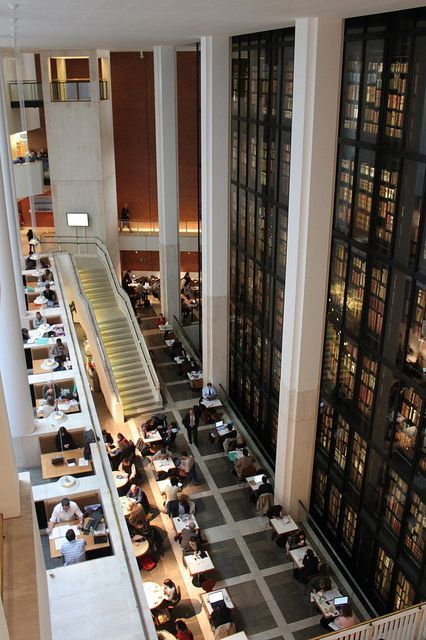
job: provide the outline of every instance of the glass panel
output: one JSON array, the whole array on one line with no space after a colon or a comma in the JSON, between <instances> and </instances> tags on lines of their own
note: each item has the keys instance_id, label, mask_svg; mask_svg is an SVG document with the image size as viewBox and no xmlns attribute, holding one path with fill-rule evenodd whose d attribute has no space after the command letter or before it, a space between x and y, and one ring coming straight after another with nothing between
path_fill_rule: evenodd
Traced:
<instances>
[{"instance_id":1,"label":"glass panel","mask_svg":"<svg viewBox=\"0 0 426 640\"><path fill-rule=\"evenodd\" d=\"M231 206L230 225L231 239L235 242L237 234L237 220L238 212L237 208L238 204L237 191L237 187L231 183ZM231 292L232 294L232 287Z\"/></svg>"},{"instance_id":2,"label":"glass panel","mask_svg":"<svg viewBox=\"0 0 426 640\"><path fill-rule=\"evenodd\" d=\"M230 265L231 275L230 282L231 298L235 301L237 290L237 252L235 247L231 247L230 258Z\"/></svg>"},{"instance_id":3,"label":"glass panel","mask_svg":"<svg viewBox=\"0 0 426 640\"><path fill-rule=\"evenodd\" d=\"M347 265L348 253L347 248L341 241L333 241L330 280L330 287L328 311L337 322L341 322L343 311L346 280Z\"/></svg>"},{"instance_id":4,"label":"glass panel","mask_svg":"<svg viewBox=\"0 0 426 640\"><path fill-rule=\"evenodd\" d=\"M249 78L248 61L248 51L244 50L240 50L240 71L239 94L239 113L240 117L247 117L248 91Z\"/></svg>"},{"instance_id":5,"label":"glass panel","mask_svg":"<svg viewBox=\"0 0 426 640\"><path fill-rule=\"evenodd\" d=\"M290 158L291 154L290 133L286 131L281 131L281 147L280 170L279 202L285 205L288 205L290 175Z\"/></svg>"},{"instance_id":6,"label":"glass panel","mask_svg":"<svg viewBox=\"0 0 426 640\"><path fill-rule=\"evenodd\" d=\"M349 478L354 487L360 492L364 475L367 449L367 443L356 431L353 438L351 458L350 463Z\"/></svg>"},{"instance_id":7,"label":"glass panel","mask_svg":"<svg viewBox=\"0 0 426 640\"><path fill-rule=\"evenodd\" d=\"M409 38L397 40L394 47L394 52L391 56L390 63L389 86L387 100L386 122L385 129L385 138L398 144L402 139L404 119L407 101L409 62Z\"/></svg>"},{"instance_id":8,"label":"glass panel","mask_svg":"<svg viewBox=\"0 0 426 640\"><path fill-rule=\"evenodd\" d=\"M371 40L366 42L364 78L365 78L361 133L361 140L363 140L374 143L377 137L379 125L379 118L382 90L383 54L384 40Z\"/></svg>"},{"instance_id":9,"label":"glass panel","mask_svg":"<svg viewBox=\"0 0 426 640\"><path fill-rule=\"evenodd\" d=\"M389 359L398 364L402 364L405 354L405 341L408 319L408 314L411 290L411 280L404 274L394 269L392 280L389 292L389 298L387 307L386 328L385 339L383 347L384 355Z\"/></svg>"},{"instance_id":10,"label":"glass panel","mask_svg":"<svg viewBox=\"0 0 426 640\"><path fill-rule=\"evenodd\" d=\"M408 133L406 146L409 149L426 155L425 119L424 106L426 103L426 35L416 37L414 55L412 58L412 71L414 75L414 80L412 84L412 91L410 97L410 109L408 117L408 124L407 129Z\"/></svg>"},{"instance_id":11,"label":"glass panel","mask_svg":"<svg viewBox=\"0 0 426 640\"><path fill-rule=\"evenodd\" d=\"M247 126L245 122L240 122L239 147L239 182L246 185L247 177Z\"/></svg>"},{"instance_id":12,"label":"glass panel","mask_svg":"<svg viewBox=\"0 0 426 640\"><path fill-rule=\"evenodd\" d=\"M264 49L260 49L259 54L259 101L258 118L261 120L267 118L269 105L269 60L268 51Z\"/></svg>"},{"instance_id":13,"label":"glass panel","mask_svg":"<svg viewBox=\"0 0 426 640\"><path fill-rule=\"evenodd\" d=\"M270 321L271 311L271 303L272 283L272 279L270 275L266 273L265 275L264 296L264 305L263 309L264 327L269 334Z\"/></svg>"},{"instance_id":14,"label":"glass panel","mask_svg":"<svg viewBox=\"0 0 426 640\"><path fill-rule=\"evenodd\" d=\"M260 391L258 387L253 384L253 388L252 409L252 414L253 418L256 423L259 421L260 411Z\"/></svg>"},{"instance_id":15,"label":"glass panel","mask_svg":"<svg viewBox=\"0 0 426 640\"><path fill-rule=\"evenodd\" d=\"M268 206L267 217L266 240L266 254L265 259L266 265L272 268L273 264L273 254L275 243L276 234L275 231L275 219L276 211L274 206Z\"/></svg>"},{"instance_id":16,"label":"glass panel","mask_svg":"<svg viewBox=\"0 0 426 640\"><path fill-rule=\"evenodd\" d=\"M342 495L337 489L334 485L331 485L329 496L327 520L329 526L332 531L336 532L339 520L340 510Z\"/></svg>"},{"instance_id":17,"label":"glass panel","mask_svg":"<svg viewBox=\"0 0 426 640\"><path fill-rule=\"evenodd\" d=\"M293 49L294 48L286 47L284 51L284 73L283 106L283 119L290 121L292 117L293 101L293 74L294 70Z\"/></svg>"},{"instance_id":18,"label":"glass panel","mask_svg":"<svg viewBox=\"0 0 426 640\"><path fill-rule=\"evenodd\" d=\"M231 125L231 179L236 181L238 178L238 121L232 118Z\"/></svg>"},{"instance_id":19,"label":"glass panel","mask_svg":"<svg viewBox=\"0 0 426 640\"><path fill-rule=\"evenodd\" d=\"M426 290L422 288L417 288L415 292L415 302L413 308L413 316L410 324L405 362L406 364L406 370L416 377L426 378Z\"/></svg>"},{"instance_id":20,"label":"glass panel","mask_svg":"<svg viewBox=\"0 0 426 640\"><path fill-rule=\"evenodd\" d=\"M267 180L267 176L268 138L268 133L267 129L263 126L259 126L258 135L258 167L257 186L257 190L263 193Z\"/></svg>"},{"instance_id":21,"label":"glass panel","mask_svg":"<svg viewBox=\"0 0 426 640\"><path fill-rule=\"evenodd\" d=\"M353 398L355 383L356 369L358 353L358 349L356 344L347 338L343 343L341 350L341 357L339 375L339 397L343 400L350 402Z\"/></svg>"},{"instance_id":22,"label":"glass panel","mask_svg":"<svg viewBox=\"0 0 426 640\"><path fill-rule=\"evenodd\" d=\"M324 509L325 499L325 493L326 489L327 477L325 473L319 469L317 469L314 475L313 482L313 503L316 508L322 513Z\"/></svg>"},{"instance_id":23,"label":"glass panel","mask_svg":"<svg viewBox=\"0 0 426 640\"><path fill-rule=\"evenodd\" d=\"M404 265L415 266L415 259L417 254L419 239L419 228L423 203L423 191L425 179L425 164L404 159L402 167L400 198L398 213L398 222L395 243L394 255L396 259ZM419 258L419 270L426 274L426 254L423 244L423 249Z\"/></svg>"},{"instance_id":24,"label":"glass panel","mask_svg":"<svg viewBox=\"0 0 426 640\"><path fill-rule=\"evenodd\" d=\"M339 355L340 341L340 332L328 321L327 326L324 350L322 378L322 384L325 389L331 393L334 389L336 384Z\"/></svg>"},{"instance_id":25,"label":"glass panel","mask_svg":"<svg viewBox=\"0 0 426 640\"><path fill-rule=\"evenodd\" d=\"M252 352L253 330L253 325L251 320L246 319L246 329L244 337L244 342L245 346L244 350L247 361L251 361Z\"/></svg>"},{"instance_id":26,"label":"glass panel","mask_svg":"<svg viewBox=\"0 0 426 640\"><path fill-rule=\"evenodd\" d=\"M391 471L390 474L388 488L385 496L384 519L385 522L393 533L398 536L400 532L403 517L404 507L408 489L408 485L403 481L395 471Z\"/></svg>"},{"instance_id":27,"label":"glass panel","mask_svg":"<svg viewBox=\"0 0 426 640\"><path fill-rule=\"evenodd\" d=\"M258 109L257 107L258 87L258 50L250 50L250 97L249 118L256 118Z\"/></svg>"},{"instance_id":28,"label":"glass panel","mask_svg":"<svg viewBox=\"0 0 426 640\"><path fill-rule=\"evenodd\" d=\"M337 181L335 211L335 228L348 235L350 228L353 194L355 147L343 146L340 151L337 172Z\"/></svg>"},{"instance_id":29,"label":"glass panel","mask_svg":"<svg viewBox=\"0 0 426 640\"><path fill-rule=\"evenodd\" d=\"M249 153L248 172L247 185L252 189L256 188L257 157L257 128L255 124L249 124Z\"/></svg>"},{"instance_id":30,"label":"glass panel","mask_svg":"<svg viewBox=\"0 0 426 640\"><path fill-rule=\"evenodd\" d=\"M271 344L269 340L265 337L263 341L262 366L262 385L267 389L269 385L270 371L270 358Z\"/></svg>"},{"instance_id":31,"label":"glass panel","mask_svg":"<svg viewBox=\"0 0 426 640\"><path fill-rule=\"evenodd\" d=\"M276 121L278 114L279 95L281 72L281 58L282 52L275 49L270 50L271 62L271 102L270 117L271 121Z\"/></svg>"},{"instance_id":32,"label":"glass panel","mask_svg":"<svg viewBox=\"0 0 426 640\"><path fill-rule=\"evenodd\" d=\"M272 407L271 412L270 437L272 446L275 448L276 446L277 437L278 425L278 411Z\"/></svg>"},{"instance_id":33,"label":"glass panel","mask_svg":"<svg viewBox=\"0 0 426 640\"><path fill-rule=\"evenodd\" d=\"M355 537L357 522L357 515L353 508L349 505L346 505L344 510L342 522L343 522L342 529L342 543L345 549L350 553L352 553Z\"/></svg>"},{"instance_id":34,"label":"glass panel","mask_svg":"<svg viewBox=\"0 0 426 640\"><path fill-rule=\"evenodd\" d=\"M255 235L256 231L255 226L255 196L249 193L248 192L247 199L247 251L250 256L254 256L255 244Z\"/></svg>"},{"instance_id":35,"label":"glass panel","mask_svg":"<svg viewBox=\"0 0 426 640\"><path fill-rule=\"evenodd\" d=\"M367 466L368 466L365 483L363 505L375 518L380 511L382 496L384 492L384 481L383 462L376 450L370 448Z\"/></svg>"},{"instance_id":36,"label":"glass panel","mask_svg":"<svg viewBox=\"0 0 426 640\"><path fill-rule=\"evenodd\" d=\"M377 343L382 335L383 324L388 274L388 268L377 264L372 266L368 307L367 330L368 337Z\"/></svg>"},{"instance_id":37,"label":"glass panel","mask_svg":"<svg viewBox=\"0 0 426 640\"><path fill-rule=\"evenodd\" d=\"M243 188L239 188L239 219L238 240L240 245L244 248L245 244L246 236L246 192Z\"/></svg>"},{"instance_id":38,"label":"glass panel","mask_svg":"<svg viewBox=\"0 0 426 640\"><path fill-rule=\"evenodd\" d=\"M358 398L358 412L369 421L371 417L377 373L377 362L372 359L368 356L364 356L362 359L360 382Z\"/></svg>"},{"instance_id":39,"label":"glass panel","mask_svg":"<svg viewBox=\"0 0 426 640\"><path fill-rule=\"evenodd\" d=\"M404 387L401 391L400 398L400 402L395 424L394 445L394 449L408 461L412 461L414 457L417 434L421 424L422 418L422 399L420 395L413 390L415 389L408 387Z\"/></svg>"},{"instance_id":40,"label":"glass panel","mask_svg":"<svg viewBox=\"0 0 426 640\"><path fill-rule=\"evenodd\" d=\"M415 598L415 591L413 587L410 583L404 576L401 572L399 572L395 588L394 606L393 609L398 610L403 609L410 606L414 604Z\"/></svg>"},{"instance_id":41,"label":"glass panel","mask_svg":"<svg viewBox=\"0 0 426 640\"><path fill-rule=\"evenodd\" d=\"M376 229L375 233L376 237L375 247L387 254L390 253L392 246L392 239L395 223L395 219L397 192L399 162L396 159L388 158L382 161L382 167L380 173L379 193L376 220Z\"/></svg>"},{"instance_id":42,"label":"glass panel","mask_svg":"<svg viewBox=\"0 0 426 640\"><path fill-rule=\"evenodd\" d=\"M334 459L342 470L345 468L348 447L349 433L349 424L339 415L338 417L335 438Z\"/></svg>"},{"instance_id":43,"label":"glass panel","mask_svg":"<svg viewBox=\"0 0 426 640\"><path fill-rule=\"evenodd\" d=\"M232 51L232 72L231 70L232 78L232 86L231 105L231 109L232 115L238 115L239 93L239 55L238 51Z\"/></svg>"},{"instance_id":44,"label":"glass panel","mask_svg":"<svg viewBox=\"0 0 426 640\"><path fill-rule=\"evenodd\" d=\"M260 373L261 369L262 347L262 335L259 329L255 326L254 335L254 354L253 365L256 370Z\"/></svg>"},{"instance_id":45,"label":"glass panel","mask_svg":"<svg viewBox=\"0 0 426 640\"><path fill-rule=\"evenodd\" d=\"M363 304L365 283L366 265L365 256L354 251L350 259L350 269L347 293L346 306L346 325L355 332L358 333L360 326Z\"/></svg>"},{"instance_id":46,"label":"glass panel","mask_svg":"<svg viewBox=\"0 0 426 640\"><path fill-rule=\"evenodd\" d=\"M375 573L374 574L374 586L384 600L386 599L389 593L394 563L390 556L388 556L383 548L379 547L377 556Z\"/></svg>"},{"instance_id":47,"label":"glass panel","mask_svg":"<svg viewBox=\"0 0 426 640\"><path fill-rule=\"evenodd\" d=\"M274 334L274 341L281 346L283 324L284 302L284 287L279 283L276 284L275 300L274 309L275 313Z\"/></svg>"},{"instance_id":48,"label":"glass panel","mask_svg":"<svg viewBox=\"0 0 426 640\"><path fill-rule=\"evenodd\" d=\"M275 133L271 131L271 137L269 147L269 158L268 185L268 189L269 197L275 199L276 197L275 193L277 181L277 150L279 147L279 132L275 130Z\"/></svg>"},{"instance_id":49,"label":"glass panel","mask_svg":"<svg viewBox=\"0 0 426 640\"><path fill-rule=\"evenodd\" d=\"M255 283L256 283L255 290L255 315L258 322L262 323L263 309L263 272L260 268L256 268Z\"/></svg>"},{"instance_id":50,"label":"glass panel","mask_svg":"<svg viewBox=\"0 0 426 640\"><path fill-rule=\"evenodd\" d=\"M256 250L256 257L260 262L264 262L265 252L265 239L266 217L266 211L265 206L258 201L257 210L257 217Z\"/></svg>"},{"instance_id":51,"label":"glass panel","mask_svg":"<svg viewBox=\"0 0 426 640\"><path fill-rule=\"evenodd\" d=\"M344 72L342 94L341 134L342 136L354 139L356 136L358 122L359 100L360 87L362 64L362 42L347 42L345 46L344 63Z\"/></svg>"},{"instance_id":52,"label":"glass panel","mask_svg":"<svg viewBox=\"0 0 426 640\"><path fill-rule=\"evenodd\" d=\"M281 364L281 351L274 346L273 348L272 371L272 387L274 392L279 396L280 390L280 386Z\"/></svg>"},{"instance_id":53,"label":"glass panel","mask_svg":"<svg viewBox=\"0 0 426 640\"><path fill-rule=\"evenodd\" d=\"M320 405L320 421L319 425L318 438L319 444L324 451L329 452L330 450L331 442L333 431L333 418L334 410L332 406L327 401L322 401Z\"/></svg>"},{"instance_id":54,"label":"glass panel","mask_svg":"<svg viewBox=\"0 0 426 640\"><path fill-rule=\"evenodd\" d=\"M246 313L252 313L253 302L254 286L254 264L252 259L248 259L247 264L247 275L246 298Z\"/></svg>"},{"instance_id":55,"label":"glass panel","mask_svg":"<svg viewBox=\"0 0 426 640\"><path fill-rule=\"evenodd\" d=\"M360 151L359 155L357 179L357 193L355 209L354 208L352 237L359 242L367 243L369 238L370 223L373 199L374 180L375 172L375 152Z\"/></svg>"},{"instance_id":56,"label":"glass panel","mask_svg":"<svg viewBox=\"0 0 426 640\"><path fill-rule=\"evenodd\" d=\"M288 221L287 214L283 209L278 209L278 222L277 263L276 270L277 274L283 278L285 277L285 273L287 250L287 225Z\"/></svg>"},{"instance_id":57,"label":"glass panel","mask_svg":"<svg viewBox=\"0 0 426 640\"><path fill-rule=\"evenodd\" d=\"M426 505L416 493L413 493L412 495L408 518L405 524L406 528L406 531L404 539L404 546L417 563L420 564L423 558L425 543L426 519Z\"/></svg>"}]
</instances>

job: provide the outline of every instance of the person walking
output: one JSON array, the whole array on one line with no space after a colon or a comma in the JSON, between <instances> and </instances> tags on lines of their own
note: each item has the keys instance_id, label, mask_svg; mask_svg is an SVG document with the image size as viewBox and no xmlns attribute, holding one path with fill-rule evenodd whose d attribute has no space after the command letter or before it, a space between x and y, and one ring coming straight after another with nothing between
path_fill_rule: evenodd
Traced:
<instances>
[{"instance_id":1,"label":"person walking","mask_svg":"<svg viewBox=\"0 0 426 640\"><path fill-rule=\"evenodd\" d=\"M121 218L122 226L121 230L123 231L126 226L131 233L132 230L130 226L130 211L127 203L125 203L121 211Z\"/></svg>"}]
</instances>

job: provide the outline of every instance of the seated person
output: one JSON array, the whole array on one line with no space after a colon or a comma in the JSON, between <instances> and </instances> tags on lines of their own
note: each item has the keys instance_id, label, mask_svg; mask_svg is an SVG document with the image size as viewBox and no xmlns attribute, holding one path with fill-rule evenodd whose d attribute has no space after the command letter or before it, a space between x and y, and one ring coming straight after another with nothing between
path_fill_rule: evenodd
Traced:
<instances>
[{"instance_id":1,"label":"seated person","mask_svg":"<svg viewBox=\"0 0 426 640\"><path fill-rule=\"evenodd\" d=\"M177 620L175 624L177 632L176 636L177 640L194 640L194 636L192 632L188 627L186 623L182 620Z\"/></svg>"},{"instance_id":2,"label":"seated person","mask_svg":"<svg viewBox=\"0 0 426 640\"><path fill-rule=\"evenodd\" d=\"M177 337L176 337L171 347L171 354L172 358L174 358L182 355L183 350L182 343L179 341Z\"/></svg>"},{"instance_id":3,"label":"seated person","mask_svg":"<svg viewBox=\"0 0 426 640\"><path fill-rule=\"evenodd\" d=\"M339 613L337 617L331 616L325 616L321 618L320 623L326 630L343 629L348 628L358 623L357 617L353 614L351 606L348 604L344 604L341 608ZM334 626L330 626L332 622Z\"/></svg>"},{"instance_id":4,"label":"seated person","mask_svg":"<svg viewBox=\"0 0 426 640\"><path fill-rule=\"evenodd\" d=\"M251 456L245 447L243 450L243 456L234 460L234 468L237 476L241 478L243 473L247 468L252 467L255 463L255 459Z\"/></svg>"},{"instance_id":5,"label":"seated person","mask_svg":"<svg viewBox=\"0 0 426 640\"><path fill-rule=\"evenodd\" d=\"M130 535L132 536L137 534L142 535L142 531L146 522L145 513L142 504L138 502L139 503L133 503L130 507L129 516L128 514L127 522Z\"/></svg>"},{"instance_id":6,"label":"seated person","mask_svg":"<svg viewBox=\"0 0 426 640\"><path fill-rule=\"evenodd\" d=\"M47 269L51 267L50 261L48 257L45 256L40 258L40 266L45 269Z\"/></svg>"},{"instance_id":7,"label":"seated person","mask_svg":"<svg viewBox=\"0 0 426 640\"><path fill-rule=\"evenodd\" d=\"M187 550L191 547L189 546L190 540L194 537L198 538L201 543L201 536L200 531L192 520L187 525L187 526L182 529L180 533L176 534L175 541L179 541L183 551Z\"/></svg>"},{"instance_id":8,"label":"seated person","mask_svg":"<svg viewBox=\"0 0 426 640\"><path fill-rule=\"evenodd\" d=\"M187 545L183 548L182 549L183 557L187 556L188 555L193 555L199 553L201 550L202 544L200 540L196 535L192 535L189 539Z\"/></svg>"},{"instance_id":9,"label":"seated person","mask_svg":"<svg viewBox=\"0 0 426 640\"><path fill-rule=\"evenodd\" d=\"M64 363L67 359L67 351L65 346L62 342L61 338L57 338L55 344L51 347L50 352L50 356L54 358L56 362L60 363L60 364Z\"/></svg>"},{"instance_id":10,"label":"seated person","mask_svg":"<svg viewBox=\"0 0 426 640\"><path fill-rule=\"evenodd\" d=\"M55 397L59 398L61 391L60 387L52 382L48 382L42 386L42 397L45 398L49 393L49 392L55 396Z\"/></svg>"},{"instance_id":11,"label":"seated person","mask_svg":"<svg viewBox=\"0 0 426 640\"><path fill-rule=\"evenodd\" d=\"M48 395L45 400L45 404L40 404L39 409L37 412L38 417L45 419L49 417L55 410L55 401L53 395Z\"/></svg>"},{"instance_id":12,"label":"seated person","mask_svg":"<svg viewBox=\"0 0 426 640\"><path fill-rule=\"evenodd\" d=\"M177 477L173 476L166 485L164 491L165 496L164 509L164 513L169 513L168 507L169 503L177 499L177 496L181 485Z\"/></svg>"},{"instance_id":13,"label":"seated person","mask_svg":"<svg viewBox=\"0 0 426 640\"><path fill-rule=\"evenodd\" d=\"M165 316L161 313L160 313L157 319L157 326L159 327L166 324L166 320Z\"/></svg>"},{"instance_id":14,"label":"seated person","mask_svg":"<svg viewBox=\"0 0 426 640\"><path fill-rule=\"evenodd\" d=\"M54 280L53 272L48 268L47 267L44 273L41 278L42 282L53 282Z\"/></svg>"},{"instance_id":15,"label":"seated person","mask_svg":"<svg viewBox=\"0 0 426 640\"><path fill-rule=\"evenodd\" d=\"M168 450L166 448L162 447L152 456L152 461L157 460L168 460L168 459L172 460L174 458L173 457L172 453Z\"/></svg>"},{"instance_id":16,"label":"seated person","mask_svg":"<svg viewBox=\"0 0 426 640\"><path fill-rule=\"evenodd\" d=\"M217 398L217 392L215 388L212 384L211 382L208 382L206 386L202 388L202 395L201 400L213 400Z\"/></svg>"},{"instance_id":17,"label":"seated person","mask_svg":"<svg viewBox=\"0 0 426 640\"><path fill-rule=\"evenodd\" d=\"M178 467L178 473L180 477L187 477L191 484L196 484L197 480L196 469L195 464L195 460L193 456L185 451L180 452L180 463Z\"/></svg>"},{"instance_id":18,"label":"seated person","mask_svg":"<svg viewBox=\"0 0 426 640\"><path fill-rule=\"evenodd\" d=\"M36 260L32 259L31 254L26 258L25 263L25 267L27 270L31 270L36 268L37 265Z\"/></svg>"},{"instance_id":19,"label":"seated person","mask_svg":"<svg viewBox=\"0 0 426 640\"><path fill-rule=\"evenodd\" d=\"M137 474L136 467L133 461L128 458L123 458L119 465L118 469L123 475L127 477L127 482L133 482L135 479Z\"/></svg>"},{"instance_id":20,"label":"seated person","mask_svg":"<svg viewBox=\"0 0 426 640\"><path fill-rule=\"evenodd\" d=\"M263 476L262 478L262 482L258 489L257 488L256 494L257 498L264 494L269 494L267 493L273 494L273 488L272 484L268 481L267 476Z\"/></svg>"},{"instance_id":21,"label":"seated person","mask_svg":"<svg viewBox=\"0 0 426 640\"><path fill-rule=\"evenodd\" d=\"M61 546L61 553L63 557L64 561L64 566L78 563L86 560L85 550L86 544L85 540L81 539L76 539L75 533L73 529L69 529L65 534L66 540Z\"/></svg>"},{"instance_id":22,"label":"seated person","mask_svg":"<svg viewBox=\"0 0 426 640\"><path fill-rule=\"evenodd\" d=\"M174 421L167 425L166 429L161 431L161 437L164 444L166 448L172 445L176 439L178 428L178 424Z\"/></svg>"},{"instance_id":23,"label":"seated person","mask_svg":"<svg viewBox=\"0 0 426 640\"><path fill-rule=\"evenodd\" d=\"M218 637L226 637L231 631L231 627L234 627L231 615L231 610L229 609L224 601L212 604L212 612L210 616L210 621L212 626L216 630L220 627L224 628L220 630L226 635L221 634L217 634ZM232 633L234 630L232 628ZM215 637L216 639L216 632Z\"/></svg>"},{"instance_id":24,"label":"seated person","mask_svg":"<svg viewBox=\"0 0 426 640\"><path fill-rule=\"evenodd\" d=\"M227 425L227 432L223 435L219 436L219 439L222 445L223 447L225 442L228 439L234 439L236 440L238 434L237 431L234 426L232 422Z\"/></svg>"},{"instance_id":25,"label":"seated person","mask_svg":"<svg viewBox=\"0 0 426 640\"><path fill-rule=\"evenodd\" d=\"M314 575L318 573L319 561L317 557L314 553L312 549L308 548L302 560L303 566L302 568L297 568L293 569L293 574L297 581L302 583L307 584L310 578Z\"/></svg>"},{"instance_id":26,"label":"seated person","mask_svg":"<svg viewBox=\"0 0 426 640\"><path fill-rule=\"evenodd\" d=\"M182 493L174 500L169 502L168 508L168 512L170 517L181 517L187 514L191 514L195 513L195 503L189 499L186 495Z\"/></svg>"},{"instance_id":27,"label":"seated person","mask_svg":"<svg viewBox=\"0 0 426 640\"><path fill-rule=\"evenodd\" d=\"M125 496L135 501L135 503L140 503L142 506L146 515L150 512L150 507L148 499L143 489L135 484L132 484L129 490Z\"/></svg>"},{"instance_id":28,"label":"seated person","mask_svg":"<svg viewBox=\"0 0 426 640\"><path fill-rule=\"evenodd\" d=\"M102 429L102 434L105 444L112 446L114 444L112 435L105 429Z\"/></svg>"},{"instance_id":29,"label":"seated person","mask_svg":"<svg viewBox=\"0 0 426 640\"><path fill-rule=\"evenodd\" d=\"M304 531L300 530L293 535L289 536L287 543L288 543L288 549L290 550L303 547L307 545L306 537Z\"/></svg>"},{"instance_id":30,"label":"seated person","mask_svg":"<svg viewBox=\"0 0 426 640\"><path fill-rule=\"evenodd\" d=\"M165 579L163 583L163 589L164 599L171 605L177 604L179 600L179 596L177 588L174 582L170 579Z\"/></svg>"},{"instance_id":31,"label":"seated person","mask_svg":"<svg viewBox=\"0 0 426 640\"><path fill-rule=\"evenodd\" d=\"M23 328L21 329L22 333L23 342L25 345L30 338L29 331L27 328Z\"/></svg>"},{"instance_id":32,"label":"seated person","mask_svg":"<svg viewBox=\"0 0 426 640\"><path fill-rule=\"evenodd\" d=\"M53 510L48 524L48 533L50 534L53 529L55 523L68 522L74 520L78 518L79 522L79 526L81 527L83 522L83 514L76 502L71 501L67 498L63 498L61 502L56 505Z\"/></svg>"},{"instance_id":33,"label":"seated person","mask_svg":"<svg viewBox=\"0 0 426 640\"><path fill-rule=\"evenodd\" d=\"M50 285L51 284L47 283L43 292L43 296L46 298L47 302L47 307L52 307L59 306L57 298L55 291L51 290Z\"/></svg>"},{"instance_id":34,"label":"seated person","mask_svg":"<svg viewBox=\"0 0 426 640\"><path fill-rule=\"evenodd\" d=\"M38 329L40 326L45 324L45 320L40 312L41 311L37 311L35 317L32 322L33 326L34 329Z\"/></svg>"},{"instance_id":35,"label":"seated person","mask_svg":"<svg viewBox=\"0 0 426 640\"><path fill-rule=\"evenodd\" d=\"M62 426L59 429L56 435L55 439L56 451L62 451L72 449L76 448L75 447L72 435L68 432L66 428Z\"/></svg>"}]
</instances>

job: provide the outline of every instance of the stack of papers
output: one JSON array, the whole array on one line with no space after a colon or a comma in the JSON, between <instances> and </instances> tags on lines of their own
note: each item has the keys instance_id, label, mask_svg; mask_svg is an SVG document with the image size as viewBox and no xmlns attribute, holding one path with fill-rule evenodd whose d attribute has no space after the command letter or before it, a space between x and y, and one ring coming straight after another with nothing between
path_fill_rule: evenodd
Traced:
<instances>
[{"instance_id":1,"label":"stack of papers","mask_svg":"<svg viewBox=\"0 0 426 640\"><path fill-rule=\"evenodd\" d=\"M84 467L89 466L89 461L84 458L79 458L78 466Z\"/></svg>"}]
</instances>

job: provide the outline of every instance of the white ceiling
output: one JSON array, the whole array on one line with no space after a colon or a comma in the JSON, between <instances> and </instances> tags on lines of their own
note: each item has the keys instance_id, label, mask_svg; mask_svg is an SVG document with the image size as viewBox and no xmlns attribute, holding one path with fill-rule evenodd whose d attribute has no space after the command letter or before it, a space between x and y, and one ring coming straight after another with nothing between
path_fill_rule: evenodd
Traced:
<instances>
[{"instance_id":1,"label":"white ceiling","mask_svg":"<svg viewBox=\"0 0 426 640\"><path fill-rule=\"evenodd\" d=\"M18 0L20 6L16 9L18 42L22 49L77 49L142 50L157 44L191 44L202 35L232 35L278 28L292 24L297 17L308 16L326 16L349 17L422 6L425 0L282 0ZM0 0L0 47L10 47L12 43L9 3L14 0Z\"/></svg>"}]
</instances>

